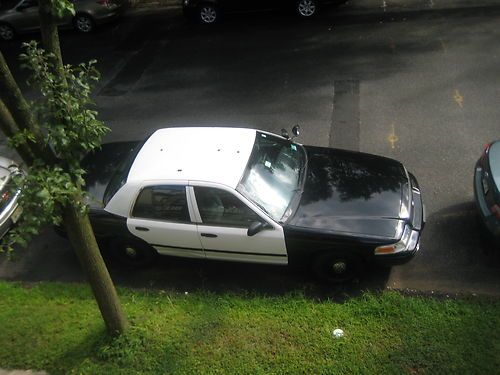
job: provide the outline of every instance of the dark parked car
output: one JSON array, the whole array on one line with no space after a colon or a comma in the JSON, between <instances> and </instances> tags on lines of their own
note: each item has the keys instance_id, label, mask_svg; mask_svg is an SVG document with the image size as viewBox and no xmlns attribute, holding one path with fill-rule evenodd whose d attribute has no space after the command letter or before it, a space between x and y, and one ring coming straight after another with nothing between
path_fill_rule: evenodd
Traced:
<instances>
[{"instance_id":1,"label":"dark parked car","mask_svg":"<svg viewBox=\"0 0 500 375\"><path fill-rule=\"evenodd\" d=\"M183 0L183 8L184 14L188 17L193 18L205 24L212 24L219 21L223 14L229 13L248 12L264 10L283 9L294 10L298 16L308 18L316 15L321 4L330 3L334 1L318 0L264 0L260 1L238 0Z\"/></svg>"},{"instance_id":2,"label":"dark parked car","mask_svg":"<svg viewBox=\"0 0 500 375\"><path fill-rule=\"evenodd\" d=\"M158 253L174 256L283 265L310 265L323 280L342 281L352 278L365 261L388 266L409 261L419 249L419 241L425 218L420 190L416 179L396 160L364 153L302 145L284 136L251 129L231 128L169 128L158 130L144 142L107 143L97 152L84 159L82 166L89 172L86 177L91 219L98 240L123 262L130 265L144 265L151 262Z\"/></svg>"},{"instance_id":3,"label":"dark parked car","mask_svg":"<svg viewBox=\"0 0 500 375\"><path fill-rule=\"evenodd\" d=\"M12 186L12 178L17 174L23 173L17 164L11 159L0 156L0 238L2 238L18 221L22 213L21 207L18 204L19 191L13 191Z\"/></svg>"},{"instance_id":4,"label":"dark parked car","mask_svg":"<svg viewBox=\"0 0 500 375\"><path fill-rule=\"evenodd\" d=\"M69 13L58 20L58 24L62 27L74 27L77 31L85 33L93 31L96 25L109 21L120 15L122 7L122 2L113 0L73 0L75 11L75 16ZM38 0L22 0L14 7L0 13L0 39L6 40L10 40L14 38L16 33L22 33L31 32L39 29Z\"/></svg>"},{"instance_id":5,"label":"dark parked car","mask_svg":"<svg viewBox=\"0 0 500 375\"><path fill-rule=\"evenodd\" d=\"M476 164L474 178L474 189L476 202L482 219L486 227L493 235L497 241L500 241L500 140L487 145L482 155Z\"/></svg>"}]
</instances>

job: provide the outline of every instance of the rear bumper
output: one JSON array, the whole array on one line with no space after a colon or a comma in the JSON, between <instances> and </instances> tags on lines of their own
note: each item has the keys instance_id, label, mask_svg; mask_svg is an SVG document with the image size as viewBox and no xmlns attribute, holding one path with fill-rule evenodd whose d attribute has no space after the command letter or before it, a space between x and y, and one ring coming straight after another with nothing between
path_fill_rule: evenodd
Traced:
<instances>
[{"instance_id":1,"label":"rear bumper","mask_svg":"<svg viewBox=\"0 0 500 375\"><path fill-rule=\"evenodd\" d=\"M17 203L17 195L7 206L0 214L0 239L9 231L9 229L13 227L18 220L21 213L21 207Z\"/></svg>"},{"instance_id":2,"label":"rear bumper","mask_svg":"<svg viewBox=\"0 0 500 375\"><path fill-rule=\"evenodd\" d=\"M196 17L196 13L197 7L193 5L189 5L189 4L182 7L183 15L187 18L194 18Z\"/></svg>"}]
</instances>

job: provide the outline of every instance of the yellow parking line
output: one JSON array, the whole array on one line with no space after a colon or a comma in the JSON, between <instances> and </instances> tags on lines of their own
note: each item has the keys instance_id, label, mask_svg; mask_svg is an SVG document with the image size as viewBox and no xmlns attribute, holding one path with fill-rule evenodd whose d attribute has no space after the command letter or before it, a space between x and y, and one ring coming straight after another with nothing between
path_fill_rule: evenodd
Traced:
<instances>
[{"instance_id":1,"label":"yellow parking line","mask_svg":"<svg viewBox=\"0 0 500 375\"><path fill-rule=\"evenodd\" d=\"M392 130L387 139L391 145L391 148L394 149L395 149L395 144L399 139L395 132L395 126L393 122L391 125Z\"/></svg>"},{"instance_id":2,"label":"yellow parking line","mask_svg":"<svg viewBox=\"0 0 500 375\"><path fill-rule=\"evenodd\" d=\"M461 108L463 108L464 98L461 94L458 89L455 89L455 91L453 97L453 98L455 101L460 107Z\"/></svg>"}]
</instances>

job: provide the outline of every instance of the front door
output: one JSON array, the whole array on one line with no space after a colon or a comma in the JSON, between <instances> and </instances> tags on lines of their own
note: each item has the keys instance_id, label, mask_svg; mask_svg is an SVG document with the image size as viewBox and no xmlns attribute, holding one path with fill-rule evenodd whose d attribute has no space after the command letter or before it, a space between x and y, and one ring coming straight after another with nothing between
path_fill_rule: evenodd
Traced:
<instances>
[{"instance_id":1,"label":"front door","mask_svg":"<svg viewBox=\"0 0 500 375\"><path fill-rule=\"evenodd\" d=\"M199 217L198 230L199 237L207 258L225 260L230 260L261 263L287 264L287 256L282 227L258 214L238 196L227 190L219 188L203 186L193 186L194 200L193 204L194 210ZM249 225L256 221L266 222L269 227L252 236L248 236L247 232Z\"/></svg>"},{"instance_id":2,"label":"front door","mask_svg":"<svg viewBox=\"0 0 500 375\"><path fill-rule=\"evenodd\" d=\"M40 26L38 7L38 0L25 0L17 6L16 10L17 12L15 21L14 26L17 30L22 31L37 30Z\"/></svg>"},{"instance_id":3,"label":"front door","mask_svg":"<svg viewBox=\"0 0 500 375\"><path fill-rule=\"evenodd\" d=\"M182 185L157 185L144 187L138 195L131 214L127 220L127 227L131 233L147 242L156 249L159 253L176 256L201 258L205 257L197 231L197 225L191 221L186 195L186 187Z\"/></svg>"}]
</instances>

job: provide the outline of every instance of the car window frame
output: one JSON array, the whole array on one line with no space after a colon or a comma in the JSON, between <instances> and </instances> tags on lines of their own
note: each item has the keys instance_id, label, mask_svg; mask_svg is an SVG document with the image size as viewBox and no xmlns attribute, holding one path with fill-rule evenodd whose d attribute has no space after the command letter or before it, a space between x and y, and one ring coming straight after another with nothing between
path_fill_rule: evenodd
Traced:
<instances>
[{"instance_id":1,"label":"car window frame","mask_svg":"<svg viewBox=\"0 0 500 375\"><path fill-rule=\"evenodd\" d=\"M218 189L222 190L232 195L251 210L255 214L260 218L263 223L268 224L270 230L280 225L276 222L263 211L244 196L234 189L222 184L212 183L201 181L189 181L188 188L187 190L189 195L193 210L193 214L196 224L203 226L208 226L226 228L246 228L248 227L236 226L226 226L203 223L196 199L196 195L194 191L194 187L202 187Z\"/></svg>"},{"instance_id":2,"label":"car window frame","mask_svg":"<svg viewBox=\"0 0 500 375\"><path fill-rule=\"evenodd\" d=\"M154 182L152 181L148 183L140 186L136 192L131 200L129 209L128 218L139 220L145 220L159 222L163 223L184 224L195 224L193 210L190 203L190 198L187 190L188 186L187 183L179 182L162 181L160 182L156 181ZM138 216L133 215L134 208L140 195L144 189L157 187L162 186L166 187L171 186L183 186L188 210L189 221L177 221L161 219L153 218L149 218Z\"/></svg>"}]
</instances>

